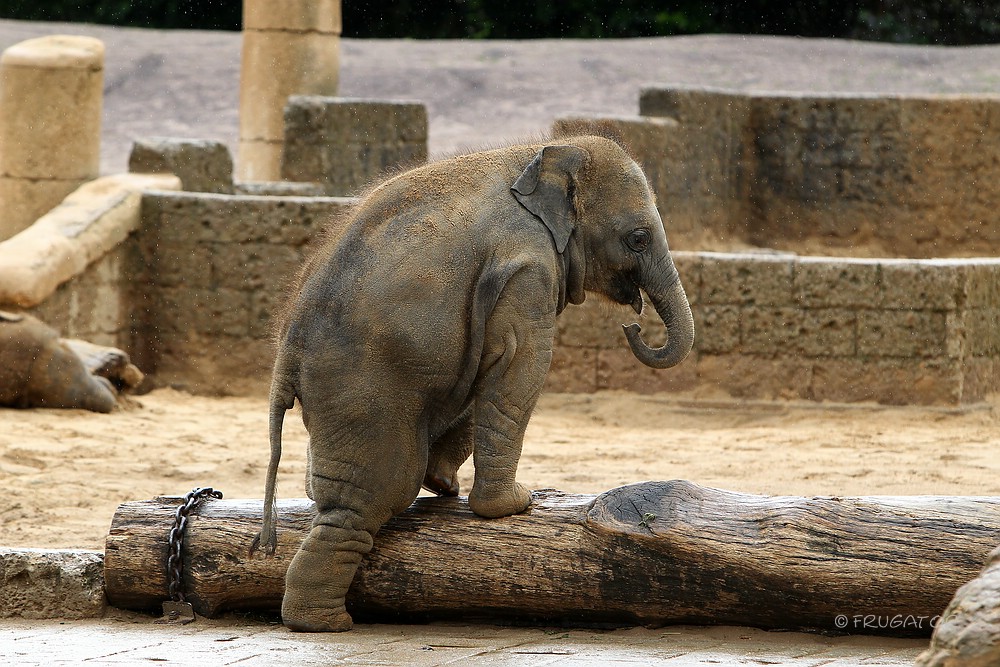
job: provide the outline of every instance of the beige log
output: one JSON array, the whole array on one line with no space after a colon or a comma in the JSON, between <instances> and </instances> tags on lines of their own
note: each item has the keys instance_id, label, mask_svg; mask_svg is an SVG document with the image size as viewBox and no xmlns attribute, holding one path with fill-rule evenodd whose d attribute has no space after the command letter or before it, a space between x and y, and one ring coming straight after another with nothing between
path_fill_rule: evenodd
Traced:
<instances>
[{"instance_id":1,"label":"beige log","mask_svg":"<svg viewBox=\"0 0 1000 667\"><path fill-rule=\"evenodd\" d=\"M0 58L0 201L4 210L0 220L0 241L11 237L32 224L83 183L98 176L100 163L100 141L103 87L104 45L100 40L84 36L53 35L28 40L9 47Z\"/></svg>"},{"instance_id":2,"label":"beige log","mask_svg":"<svg viewBox=\"0 0 1000 667\"><path fill-rule=\"evenodd\" d=\"M1000 537L1000 497L768 497L704 488L686 481L644 483L617 488L597 496L536 491L529 512L493 521L474 516L464 498L421 498L377 534L373 551L364 559L348 596L348 608L357 620L500 619L559 624L734 624L787 629L817 629L869 634L927 635L957 589L977 574ZM261 500L208 500L189 518L183 587L198 612L209 616L228 610L279 610L286 568L310 526L314 510L307 499L279 502L279 543L274 557L249 556L248 548L260 527ZM109 603L123 608L157 608L167 595L167 539L179 498L123 503L114 517L106 545L105 576Z\"/></svg>"},{"instance_id":3,"label":"beige log","mask_svg":"<svg viewBox=\"0 0 1000 667\"><path fill-rule=\"evenodd\" d=\"M341 29L340 0L290 0L279 2L268 0L244 0L242 57L240 89L240 140L237 164L237 178L244 181L280 181L282 145L284 137L284 108L289 96L297 94L332 96L336 94L339 75L339 44Z\"/></svg>"}]
</instances>

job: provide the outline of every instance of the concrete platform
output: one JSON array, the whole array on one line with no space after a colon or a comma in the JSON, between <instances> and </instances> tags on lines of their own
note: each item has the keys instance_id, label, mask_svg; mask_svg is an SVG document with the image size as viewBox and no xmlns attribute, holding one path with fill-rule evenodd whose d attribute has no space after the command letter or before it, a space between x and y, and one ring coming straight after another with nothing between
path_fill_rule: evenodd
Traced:
<instances>
[{"instance_id":1,"label":"concrete platform","mask_svg":"<svg viewBox=\"0 0 1000 667\"><path fill-rule=\"evenodd\" d=\"M636 665L710 665L717 667L752 665L785 665L797 667L910 666L927 641L867 637L833 637L796 633L777 633L737 627L706 628L683 626L654 629L637 628L613 631L499 627L482 625L360 625L346 634L295 634L275 623L238 618L216 620L200 619L186 626L155 625L148 616L114 612L108 618L71 621L0 620L0 664L7 665L259 665L394 665L421 666L454 665L529 666Z\"/></svg>"}]
</instances>

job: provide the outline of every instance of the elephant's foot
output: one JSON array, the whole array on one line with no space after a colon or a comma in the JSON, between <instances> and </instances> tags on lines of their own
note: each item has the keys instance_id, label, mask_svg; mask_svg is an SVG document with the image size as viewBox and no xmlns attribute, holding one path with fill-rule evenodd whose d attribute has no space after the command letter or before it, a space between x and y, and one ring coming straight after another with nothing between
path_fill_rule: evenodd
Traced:
<instances>
[{"instance_id":1,"label":"elephant's foot","mask_svg":"<svg viewBox=\"0 0 1000 667\"><path fill-rule=\"evenodd\" d=\"M286 584L282 604L282 620L292 631L307 632L342 632L352 629L353 622L345 607L345 597L364 553L368 553L373 545L369 532L319 524L314 526L289 565L286 575Z\"/></svg>"},{"instance_id":2,"label":"elephant's foot","mask_svg":"<svg viewBox=\"0 0 1000 667\"><path fill-rule=\"evenodd\" d=\"M492 489L486 484L475 483L469 497L469 505L473 512L480 516L487 518L496 518L508 516L520 513L526 510L531 502L531 492L520 483L514 482L512 486L499 493Z\"/></svg>"},{"instance_id":3,"label":"elephant's foot","mask_svg":"<svg viewBox=\"0 0 1000 667\"><path fill-rule=\"evenodd\" d=\"M296 632L343 632L351 630L353 626L352 618L343 606L336 608L317 608L303 607L293 604L282 603L282 620L285 626Z\"/></svg>"},{"instance_id":4,"label":"elephant's foot","mask_svg":"<svg viewBox=\"0 0 1000 667\"><path fill-rule=\"evenodd\" d=\"M427 465L422 485L426 489L440 496L457 496L459 492L458 471L472 454L474 447L474 425L471 418L471 411L465 411L438 440L430 444Z\"/></svg>"},{"instance_id":5,"label":"elephant's foot","mask_svg":"<svg viewBox=\"0 0 1000 667\"><path fill-rule=\"evenodd\" d=\"M423 480L422 485L427 490L440 496L457 496L460 490L456 472L447 473L440 470L428 470Z\"/></svg>"}]
</instances>

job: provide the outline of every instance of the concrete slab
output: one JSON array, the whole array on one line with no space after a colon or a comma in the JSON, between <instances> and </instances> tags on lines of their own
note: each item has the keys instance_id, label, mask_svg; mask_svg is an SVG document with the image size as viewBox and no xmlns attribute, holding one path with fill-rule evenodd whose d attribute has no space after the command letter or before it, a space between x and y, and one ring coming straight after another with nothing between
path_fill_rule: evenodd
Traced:
<instances>
[{"instance_id":1,"label":"concrete slab","mask_svg":"<svg viewBox=\"0 0 1000 667\"><path fill-rule=\"evenodd\" d=\"M831 637L798 633L777 633L737 627L700 627L680 626L658 629L634 628L614 631L441 624L421 625L360 625L346 634L293 634L275 622L240 618L202 619L185 626L156 625L149 616L115 612L107 618L72 621L7 620L0 622L0 664L21 666L73 664L104 665L154 664L163 666L204 664L223 665L409 665L418 667L484 665L500 667L531 666L581 667L589 665L711 665L718 667L745 665L786 665L794 667L910 666L927 641L865 637Z\"/></svg>"}]
</instances>

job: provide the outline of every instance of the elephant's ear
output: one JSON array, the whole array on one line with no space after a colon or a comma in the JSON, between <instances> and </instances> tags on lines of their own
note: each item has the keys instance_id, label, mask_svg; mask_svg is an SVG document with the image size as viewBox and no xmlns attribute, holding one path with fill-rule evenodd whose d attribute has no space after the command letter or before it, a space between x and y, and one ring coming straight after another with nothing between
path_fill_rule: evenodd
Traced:
<instances>
[{"instance_id":1,"label":"elephant's ear","mask_svg":"<svg viewBox=\"0 0 1000 667\"><path fill-rule=\"evenodd\" d=\"M529 211L541 220L550 231L559 253L564 252L575 226L574 187L577 173L586 160L587 154L583 149L570 145L547 145L539 151L511 187L514 197Z\"/></svg>"}]
</instances>

